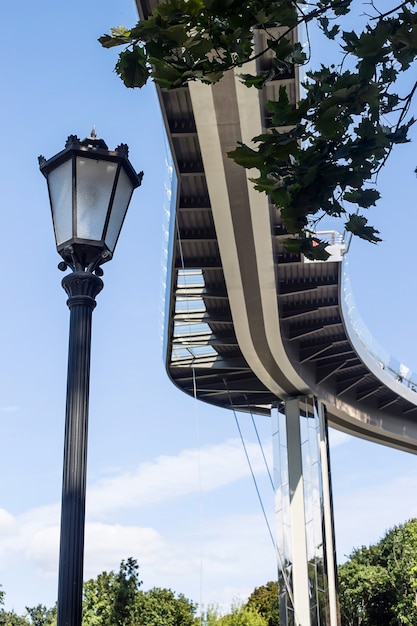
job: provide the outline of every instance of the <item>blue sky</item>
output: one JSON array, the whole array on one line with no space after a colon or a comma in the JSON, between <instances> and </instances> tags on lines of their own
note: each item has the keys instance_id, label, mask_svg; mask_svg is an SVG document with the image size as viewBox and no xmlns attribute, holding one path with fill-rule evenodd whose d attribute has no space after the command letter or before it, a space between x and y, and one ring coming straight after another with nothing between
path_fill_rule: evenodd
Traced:
<instances>
[{"instance_id":1,"label":"blue sky","mask_svg":"<svg viewBox=\"0 0 417 626\"><path fill-rule=\"evenodd\" d=\"M112 149L123 141L129 144L132 164L146 173L143 184L134 196L113 261L105 266L104 286L94 313L88 469L88 488L85 578L90 578L104 569L117 569L121 559L132 556L138 560L144 587L166 586L204 604L217 602L225 606L276 576L275 558L238 437L233 414L196 403L172 386L165 375L161 349L162 272L166 168L162 126L154 90L128 91L113 72L117 52L102 50L96 39L114 25L134 23L138 17L132 0L40 1L35 4L26 0L20 3L2 2L1 70L0 75L2 99L1 207L0 410L0 583L6 594L6 608L23 612L26 605L55 603L69 312L60 281L45 182L37 167L38 154L49 158L63 148L68 134L89 135L92 125ZM357 306L378 342L416 371L416 302L413 271L416 224L415 147L406 145L379 180L384 199L369 217L382 231L384 242L378 246L355 241L349 253L350 273ZM340 560L356 546L378 540L387 527L417 515L415 493L417 458L332 432L332 459L337 541ZM240 417L266 508L272 514L273 499L249 416ZM270 452L270 423L265 417L255 419L266 451Z\"/></svg>"}]
</instances>

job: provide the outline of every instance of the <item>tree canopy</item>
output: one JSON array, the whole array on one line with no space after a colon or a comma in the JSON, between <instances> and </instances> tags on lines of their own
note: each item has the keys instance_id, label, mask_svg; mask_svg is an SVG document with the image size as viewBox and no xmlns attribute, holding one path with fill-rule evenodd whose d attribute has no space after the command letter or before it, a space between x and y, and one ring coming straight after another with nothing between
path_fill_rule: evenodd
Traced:
<instances>
[{"instance_id":1,"label":"tree canopy","mask_svg":"<svg viewBox=\"0 0 417 626\"><path fill-rule=\"evenodd\" d=\"M278 581L268 581L265 585L255 588L249 597L247 602L247 606L258 611L261 616L266 620L268 626L279 626L279 598Z\"/></svg>"},{"instance_id":2,"label":"tree canopy","mask_svg":"<svg viewBox=\"0 0 417 626\"><path fill-rule=\"evenodd\" d=\"M192 626L195 618L196 605L181 594L178 595L168 589L153 588L145 592L140 589L142 583L139 579L139 567L133 557L121 562L119 572L103 572L94 579L87 581L84 585L83 620L83 626L135 626L139 624L143 626Z\"/></svg>"},{"instance_id":3,"label":"tree canopy","mask_svg":"<svg viewBox=\"0 0 417 626\"><path fill-rule=\"evenodd\" d=\"M1 588L0 590L0 626L28 626L28 623L25 618L18 615L13 611L6 611L1 607L4 605L5 593Z\"/></svg>"},{"instance_id":4,"label":"tree canopy","mask_svg":"<svg viewBox=\"0 0 417 626\"><path fill-rule=\"evenodd\" d=\"M377 230L368 223L365 213L380 198L375 181L394 145L408 141L408 132L414 121L410 109L417 86L414 66L417 53L417 17L414 0L391 4L354 0L318 0L294 2L290 0L171 0L157 6L152 15L130 28L120 26L98 39L104 47L123 46L115 69L128 88L141 87L151 78L162 88L174 89L195 80L210 84L218 82L226 71L241 69L240 79L248 87L260 89L269 82L284 78L296 67L309 63L313 53L309 31L318 28L323 39L333 46L328 55L334 62L306 71L302 97L295 108L290 101L284 84L280 87L278 100L267 103L272 119L268 132L254 138L254 146L240 145L228 155L243 167L257 169L259 173L253 180L256 189L269 195L280 210L285 227L292 237L287 243L292 250L302 252L311 258L327 258L324 244L320 244L314 236L314 228L323 215L343 219L345 229L373 243L380 241ZM248 63L266 54L273 61L270 69L247 72ZM309 45L305 47L293 37L294 29L306 28ZM255 49L253 31L262 31L266 42L264 50ZM354 13L361 30L350 29L349 12Z\"/></svg>"},{"instance_id":5,"label":"tree canopy","mask_svg":"<svg viewBox=\"0 0 417 626\"><path fill-rule=\"evenodd\" d=\"M53 608L47 608L45 605L39 604L34 607L26 607L27 615L30 620L31 626L56 626L57 610L56 604Z\"/></svg>"},{"instance_id":6,"label":"tree canopy","mask_svg":"<svg viewBox=\"0 0 417 626\"><path fill-rule=\"evenodd\" d=\"M278 586L275 580L254 589L246 603L234 603L228 613L223 616L213 605L196 617L197 605L182 594L178 594L169 589L154 588L147 591L141 589L142 583L139 579L137 563L133 557L121 562L119 571L104 572L84 584L83 626L189 626L279 626L278 601ZM415 626L417 622L417 519L413 519L386 532L385 536L377 543L368 547L363 546L354 550L347 561L338 568L342 622L343 626ZM4 593L0 588L0 626L56 626L56 606L49 609L42 605L26 608L26 614L22 616L3 610Z\"/></svg>"},{"instance_id":7,"label":"tree canopy","mask_svg":"<svg viewBox=\"0 0 417 626\"><path fill-rule=\"evenodd\" d=\"M388 531L378 543L369 547L362 547L353 551L348 561L339 567L339 577L342 623L347 626L393 626L403 624L411 626L417 624L417 520L415 519Z\"/></svg>"}]
</instances>

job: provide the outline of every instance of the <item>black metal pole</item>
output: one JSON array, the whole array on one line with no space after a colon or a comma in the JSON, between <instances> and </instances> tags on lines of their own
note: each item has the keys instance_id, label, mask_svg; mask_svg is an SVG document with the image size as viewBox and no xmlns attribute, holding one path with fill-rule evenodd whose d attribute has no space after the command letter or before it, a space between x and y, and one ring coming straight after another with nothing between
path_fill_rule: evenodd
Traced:
<instances>
[{"instance_id":1,"label":"black metal pole","mask_svg":"<svg viewBox=\"0 0 417 626\"><path fill-rule=\"evenodd\" d=\"M96 305L95 298L103 287L103 282L99 277L88 271L76 271L64 277L62 285L68 296L67 304L70 310L70 319L67 386L62 498L59 568L57 626L81 626L83 577L85 512L86 474L88 418L92 312Z\"/></svg>"}]
</instances>

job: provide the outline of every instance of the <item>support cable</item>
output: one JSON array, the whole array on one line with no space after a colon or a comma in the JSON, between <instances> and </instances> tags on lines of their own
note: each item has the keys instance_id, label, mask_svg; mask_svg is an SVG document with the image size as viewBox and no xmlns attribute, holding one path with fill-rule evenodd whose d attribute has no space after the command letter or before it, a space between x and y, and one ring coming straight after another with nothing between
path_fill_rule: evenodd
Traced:
<instances>
[{"instance_id":1,"label":"support cable","mask_svg":"<svg viewBox=\"0 0 417 626\"><path fill-rule=\"evenodd\" d=\"M277 560L277 564L282 576L287 594L293 609L294 615L296 614L295 609L292 588L286 572L282 556L279 548L273 536L260 493L246 446L240 426L236 411L228 388L226 379L223 380L229 400L229 403L234 415L236 424L240 437L246 458L258 498L261 507L268 531L270 537L273 545ZM267 466L268 475L274 491L275 493L275 487L271 475ZM252 412L251 413L252 419L259 443L260 443L259 435L254 422ZM260 445L265 463L267 465L266 459L264 455L262 445Z\"/></svg>"},{"instance_id":2,"label":"support cable","mask_svg":"<svg viewBox=\"0 0 417 626\"><path fill-rule=\"evenodd\" d=\"M243 448L250 471L255 488L264 518L274 549L276 549L276 544L270 526L260 492L253 469L247 449L240 426L236 411L233 404L227 384L227 382L224 378L224 383L226 388L229 401L231 407L234 415L235 421L240 437Z\"/></svg>"},{"instance_id":3,"label":"support cable","mask_svg":"<svg viewBox=\"0 0 417 626\"><path fill-rule=\"evenodd\" d=\"M198 455L198 472L199 494L199 526L200 548L199 581L199 600L200 598L199 606L203 607L203 566L204 558L203 543L204 515L203 507L202 486L201 456L200 453L201 446L199 422L197 387L195 372L195 368L192 366L193 386L193 392L195 407L195 420Z\"/></svg>"},{"instance_id":4,"label":"support cable","mask_svg":"<svg viewBox=\"0 0 417 626\"><path fill-rule=\"evenodd\" d=\"M249 406L249 404L247 398L245 397L246 402L247 402L253 426L257 439L262 455L267 473L268 475L273 492L275 493L275 487L272 476L271 475L264 451L262 443L260 439L258 429L257 429L252 410Z\"/></svg>"},{"instance_id":5,"label":"support cable","mask_svg":"<svg viewBox=\"0 0 417 626\"><path fill-rule=\"evenodd\" d=\"M223 380L229 400L229 404L232 409L244 452L255 488L260 506L274 550L277 560L278 571L281 573L288 598L296 615L292 590L279 547L276 543L269 522L247 449L239 422L236 409L234 408L232 399L228 388L226 379ZM199 509L200 549L200 587L199 591L200 599L200 606L203 606L202 598L203 598L203 517L201 472L201 462L197 403L198 399L196 378L194 365L191 363L193 383L193 394L196 407L196 427L198 442L198 462L199 492L200 496ZM253 425L264 462L273 491L275 494L275 488L263 448L255 422L251 408L250 413ZM185 267L181 236L177 215L175 217L175 225L176 231L182 270L184 271ZM187 313L190 313L189 307L189 303L187 300ZM247 398L245 398L249 409L249 404ZM194 361L196 356L191 353ZM187 285L185 285L185 293L187 289Z\"/></svg>"}]
</instances>

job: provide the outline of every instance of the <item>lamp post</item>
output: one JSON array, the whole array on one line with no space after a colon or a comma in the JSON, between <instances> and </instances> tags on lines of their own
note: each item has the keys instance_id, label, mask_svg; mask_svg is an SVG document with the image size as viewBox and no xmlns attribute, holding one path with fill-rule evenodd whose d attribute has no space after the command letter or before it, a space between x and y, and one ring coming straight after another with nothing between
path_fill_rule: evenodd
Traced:
<instances>
[{"instance_id":1,"label":"lamp post","mask_svg":"<svg viewBox=\"0 0 417 626\"><path fill-rule=\"evenodd\" d=\"M68 267L73 271L62 279L62 285L68 296L67 304L70 310L68 365L61 516L57 626L81 626L82 602L87 443L92 312L96 305L95 298L103 287L101 265L112 258L133 191L140 185L143 173L137 174L128 159L128 148L124 143L110 152L104 141L96 138L94 129L90 137L81 141L74 134L68 137L64 150L48 160L39 156L40 170L47 179L57 250L63 259L58 266L64 272Z\"/></svg>"}]
</instances>

